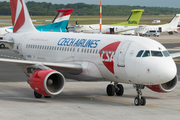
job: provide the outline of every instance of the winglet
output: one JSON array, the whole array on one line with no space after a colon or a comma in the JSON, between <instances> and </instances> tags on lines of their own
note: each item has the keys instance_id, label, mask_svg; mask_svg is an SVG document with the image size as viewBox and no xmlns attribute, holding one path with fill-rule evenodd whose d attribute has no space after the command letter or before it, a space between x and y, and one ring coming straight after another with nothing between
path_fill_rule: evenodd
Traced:
<instances>
[{"instance_id":1,"label":"winglet","mask_svg":"<svg viewBox=\"0 0 180 120\"><path fill-rule=\"evenodd\" d=\"M142 14L144 11L143 9L135 9L130 11L132 12L130 16L126 22L116 23L118 24L114 24L111 26L138 26L139 22L141 18Z\"/></svg>"},{"instance_id":2,"label":"winglet","mask_svg":"<svg viewBox=\"0 0 180 120\"><path fill-rule=\"evenodd\" d=\"M28 11L25 3L24 0L10 0L11 11L12 23L13 27L13 31L14 33L17 32L22 32L26 31L27 32L32 31L36 31L29 15L29 12Z\"/></svg>"}]
</instances>

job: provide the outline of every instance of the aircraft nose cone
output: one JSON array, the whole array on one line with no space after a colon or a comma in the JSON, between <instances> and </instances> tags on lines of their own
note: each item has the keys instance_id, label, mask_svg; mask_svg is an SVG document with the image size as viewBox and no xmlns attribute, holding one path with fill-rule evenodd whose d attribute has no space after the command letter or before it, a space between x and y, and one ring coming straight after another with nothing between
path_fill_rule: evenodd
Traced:
<instances>
[{"instance_id":1,"label":"aircraft nose cone","mask_svg":"<svg viewBox=\"0 0 180 120\"><path fill-rule=\"evenodd\" d=\"M175 64L174 61L168 61L160 63L157 67L157 72L158 76L162 82L166 83L167 82L171 80L175 77L177 73L177 69Z\"/></svg>"}]
</instances>

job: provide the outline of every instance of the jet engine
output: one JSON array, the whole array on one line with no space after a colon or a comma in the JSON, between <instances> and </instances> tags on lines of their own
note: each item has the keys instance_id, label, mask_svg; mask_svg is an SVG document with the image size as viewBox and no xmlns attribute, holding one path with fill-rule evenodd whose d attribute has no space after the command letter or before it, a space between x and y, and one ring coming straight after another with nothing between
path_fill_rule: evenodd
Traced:
<instances>
[{"instance_id":1,"label":"jet engine","mask_svg":"<svg viewBox=\"0 0 180 120\"><path fill-rule=\"evenodd\" d=\"M65 83L65 79L63 75L59 72L54 70L36 70L36 72L35 70L31 76L30 75L29 83L32 89L39 93L40 94L47 96L51 96L60 94L62 91L64 87Z\"/></svg>"},{"instance_id":2,"label":"jet engine","mask_svg":"<svg viewBox=\"0 0 180 120\"><path fill-rule=\"evenodd\" d=\"M177 84L178 78L178 76L175 76L174 79L173 79L170 81L166 83L157 85L146 85L146 87L147 87L153 91L157 92L164 93L170 92L174 90Z\"/></svg>"}]
</instances>

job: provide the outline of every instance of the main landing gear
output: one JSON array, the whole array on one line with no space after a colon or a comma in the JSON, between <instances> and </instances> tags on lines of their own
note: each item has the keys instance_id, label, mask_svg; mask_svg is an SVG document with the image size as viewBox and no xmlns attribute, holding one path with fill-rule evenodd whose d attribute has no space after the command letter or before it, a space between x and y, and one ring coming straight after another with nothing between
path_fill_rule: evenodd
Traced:
<instances>
[{"instance_id":1,"label":"main landing gear","mask_svg":"<svg viewBox=\"0 0 180 120\"><path fill-rule=\"evenodd\" d=\"M117 83L116 81L113 86L113 84L109 84L106 89L107 95L110 96L114 96L115 92L117 96L122 96L124 92L124 89L122 85Z\"/></svg>"},{"instance_id":2,"label":"main landing gear","mask_svg":"<svg viewBox=\"0 0 180 120\"><path fill-rule=\"evenodd\" d=\"M146 103L146 100L143 96L142 98L142 94L141 89L144 89L145 86L144 85L140 85L137 84L133 86L136 88L137 93L137 97L135 97L134 102L135 105L137 106L142 105L143 107Z\"/></svg>"},{"instance_id":3,"label":"main landing gear","mask_svg":"<svg viewBox=\"0 0 180 120\"><path fill-rule=\"evenodd\" d=\"M42 94L37 93L39 92L34 91L34 97L37 98L42 98ZM51 98L51 96L44 96L44 98Z\"/></svg>"}]
</instances>

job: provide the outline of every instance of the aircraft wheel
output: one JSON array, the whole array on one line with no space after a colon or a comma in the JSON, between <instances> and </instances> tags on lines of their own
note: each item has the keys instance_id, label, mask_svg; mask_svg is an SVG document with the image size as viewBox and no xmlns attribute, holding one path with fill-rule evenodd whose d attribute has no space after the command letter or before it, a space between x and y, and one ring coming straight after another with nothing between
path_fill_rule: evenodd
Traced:
<instances>
[{"instance_id":1,"label":"aircraft wheel","mask_svg":"<svg viewBox=\"0 0 180 120\"><path fill-rule=\"evenodd\" d=\"M134 102L135 105L138 106L140 105L140 101L139 97L135 97Z\"/></svg>"},{"instance_id":2,"label":"aircraft wheel","mask_svg":"<svg viewBox=\"0 0 180 120\"><path fill-rule=\"evenodd\" d=\"M44 98L51 98L51 96L44 96Z\"/></svg>"},{"instance_id":3,"label":"aircraft wheel","mask_svg":"<svg viewBox=\"0 0 180 120\"><path fill-rule=\"evenodd\" d=\"M35 98L42 98L42 95L38 93L35 91L34 90L34 94Z\"/></svg>"},{"instance_id":4,"label":"aircraft wheel","mask_svg":"<svg viewBox=\"0 0 180 120\"><path fill-rule=\"evenodd\" d=\"M141 104L143 107L146 103L146 99L143 97L141 97Z\"/></svg>"},{"instance_id":5,"label":"aircraft wheel","mask_svg":"<svg viewBox=\"0 0 180 120\"><path fill-rule=\"evenodd\" d=\"M6 45L2 44L1 43L0 48L5 48L5 46Z\"/></svg>"},{"instance_id":6,"label":"aircraft wheel","mask_svg":"<svg viewBox=\"0 0 180 120\"><path fill-rule=\"evenodd\" d=\"M118 96L122 96L124 92L124 89L122 85L120 84L117 85L118 89L116 91L116 95Z\"/></svg>"},{"instance_id":7,"label":"aircraft wheel","mask_svg":"<svg viewBox=\"0 0 180 120\"><path fill-rule=\"evenodd\" d=\"M107 95L110 96L114 96L115 90L115 89L114 85L110 84L109 84L106 89Z\"/></svg>"}]
</instances>

